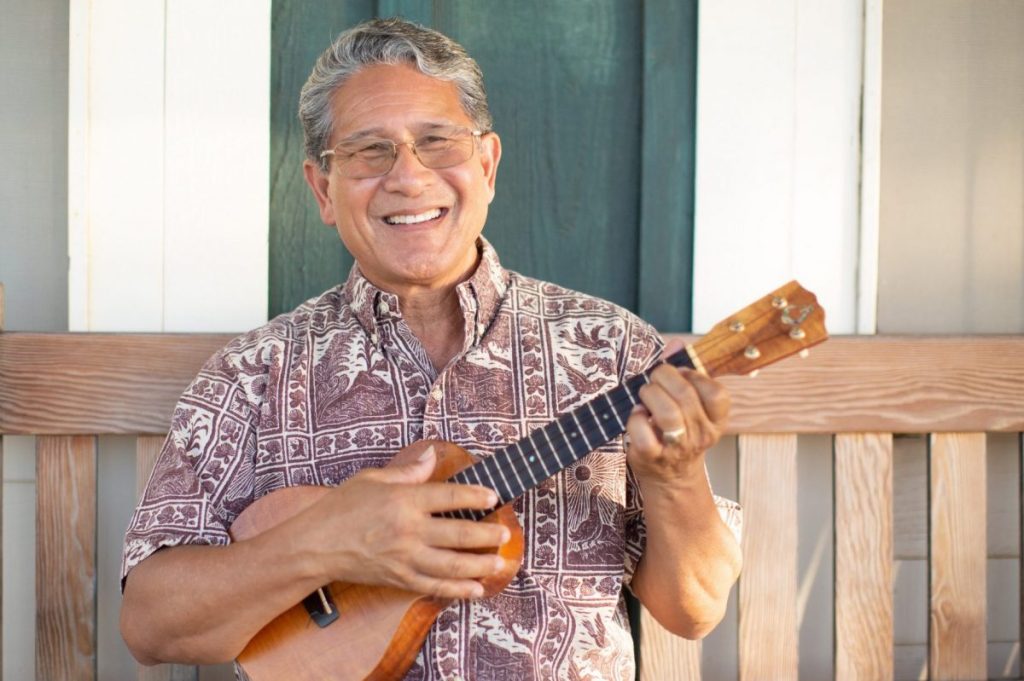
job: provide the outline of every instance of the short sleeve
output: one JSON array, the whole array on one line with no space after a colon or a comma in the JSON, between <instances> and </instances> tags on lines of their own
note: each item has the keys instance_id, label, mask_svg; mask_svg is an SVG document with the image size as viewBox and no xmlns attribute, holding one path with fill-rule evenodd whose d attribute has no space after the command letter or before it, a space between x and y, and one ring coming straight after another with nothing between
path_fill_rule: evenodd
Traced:
<instances>
[{"instance_id":1,"label":"short sleeve","mask_svg":"<svg viewBox=\"0 0 1024 681\"><path fill-rule=\"evenodd\" d=\"M256 411L250 405L245 392L222 351L206 364L181 397L174 411L170 428L141 499L131 519L126 533L121 571L122 585L130 570L158 549L188 544L223 545L229 543L228 526L252 498Z\"/></svg>"}]
</instances>

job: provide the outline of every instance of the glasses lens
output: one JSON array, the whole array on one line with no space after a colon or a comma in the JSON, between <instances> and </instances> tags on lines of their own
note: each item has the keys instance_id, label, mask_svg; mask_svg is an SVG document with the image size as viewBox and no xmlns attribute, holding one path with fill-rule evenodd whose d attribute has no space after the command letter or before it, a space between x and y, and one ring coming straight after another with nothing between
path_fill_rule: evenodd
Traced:
<instances>
[{"instance_id":1,"label":"glasses lens","mask_svg":"<svg viewBox=\"0 0 1024 681\"><path fill-rule=\"evenodd\" d=\"M438 169L451 167L467 161L473 155L474 133L463 128L444 128L432 131L418 138L412 145L415 154L424 167ZM357 143L339 147L336 152L339 169L344 176L355 179L378 177L387 174L393 166L398 152L396 143L388 139L363 139Z\"/></svg>"},{"instance_id":2,"label":"glasses lens","mask_svg":"<svg viewBox=\"0 0 1024 681\"><path fill-rule=\"evenodd\" d=\"M456 129L443 132L436 132L422 137L416 141L415 147L417 156L426 167L435 169L446 168L463 163L471 157L473 150L473 137L470 132L462 129Z\"/></svg>"}]
</instances>

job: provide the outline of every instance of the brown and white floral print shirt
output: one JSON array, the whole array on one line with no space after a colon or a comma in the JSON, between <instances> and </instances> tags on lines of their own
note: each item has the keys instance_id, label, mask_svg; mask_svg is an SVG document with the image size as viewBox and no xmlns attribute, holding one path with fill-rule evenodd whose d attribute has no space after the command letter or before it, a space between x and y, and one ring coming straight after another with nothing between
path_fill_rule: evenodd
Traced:
<instances>
[{"instance_id":1,"label":"brown and white floral print shirt","mask_svg":"<svg viewBox=\"0 0 1024 681\"><path fill-rule=\"evenodd\" d=\"M347 282L235 340L209 360L178 402L168 437L127 532L121 577L159 548L185 544L227 544L231 522L256 498L289 485L337 485L362 468L383 466L401 448L422 438L449 440L482 458L657 362L662 343L653 328L613 304L504 270L489 243L480 239L481 263L472 277L456 288L466 324L462 352L439 374L403 319L396 296L375 288L354 266ZM508 587L494 598L452 604L437 619L406 679L507 681L578 679L630 681L634 678L633 648L622 594L643 551L645 536L641 497L625 462L622 437L602 446L513 502L526 539L523 566ZM739 509L729 501L718 500L722 516L738 533Z\"/></svg>"}]
</instances>

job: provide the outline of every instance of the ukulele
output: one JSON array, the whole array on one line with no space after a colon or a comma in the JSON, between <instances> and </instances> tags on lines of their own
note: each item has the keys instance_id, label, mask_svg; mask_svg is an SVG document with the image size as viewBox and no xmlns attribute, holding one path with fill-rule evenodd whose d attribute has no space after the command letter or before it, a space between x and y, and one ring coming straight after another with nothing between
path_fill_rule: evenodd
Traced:
<instances>
[{"instance_id":1,"label":"ukulele","mask_svg":"<svg viewBox=\"0 0 1024 681\"><path fill-rule=\"evenodd\" d=\"M399 680L411 666L435 618L452 601L395 588L336 582L323 586L270 622L247 644L237 661L252 681L283 679L338 679L344 681ZM437 462L431 480L483 485L497 492L499 505L494 511L454 510L439 515L502 524L510 529L511 539L493 551L505 559L506 570L481 580L487 598L501 592L516 575L523 557L523 535L509 502L624 432L626 420L639 399L638 390L649 381L647 373L635 376L519 440L479 460L453 443L423 440L402 448L395 459L408 462L433 445ZM706 336L663 360L677 367L689 367L711 376L748 373L827 340L823 312L814 295L792 281L715 325ZM307 508L331 489L323 486L298 486L279 489L257 500L240 514L229 531L236 542L260 534Z\"/></svg>"}]
</instances>

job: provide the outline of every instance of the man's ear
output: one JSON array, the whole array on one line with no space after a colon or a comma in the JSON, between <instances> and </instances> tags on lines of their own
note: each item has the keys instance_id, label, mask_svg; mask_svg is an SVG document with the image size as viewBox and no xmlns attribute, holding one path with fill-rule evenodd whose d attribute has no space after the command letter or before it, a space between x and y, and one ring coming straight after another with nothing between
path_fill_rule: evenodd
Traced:
<instances>
[{"instance_id":1,"label":"man's ear","mask_svg":"<svg viewBox=\"0 0 1024 681\"><path fill-rule=\"evenodd\" d=\"M481 154L481 161L490 195L488 202L489 203L493 200L495 193L495 185L497 170L501 156L501 142L499 136L494 131L480 137Z\"/></svg>"},{"instance_id":2,"label":"man's ear","mask_svg":"<svg viewBox=\"0 0 1024 681\"><path fill-rule=\"evenodd\" d=\"M321 218L324 223L332 226L336 225L332 201L328 191L330 178L328 174L321 171L317 165L308 159L304 161L303 168L305 180L312 192L318 204Z\"/></svg>"}]
</instances>

